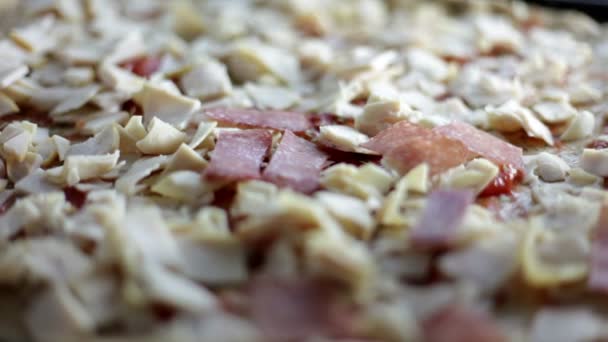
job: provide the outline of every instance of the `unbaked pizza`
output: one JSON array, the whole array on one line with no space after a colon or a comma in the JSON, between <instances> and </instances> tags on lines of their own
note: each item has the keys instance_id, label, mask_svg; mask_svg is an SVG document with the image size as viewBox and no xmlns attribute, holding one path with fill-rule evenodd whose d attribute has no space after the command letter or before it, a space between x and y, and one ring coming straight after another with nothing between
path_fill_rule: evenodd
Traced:
<instances>
[{"instance_id":1,"label":"unbaked pizza","mask_svg":"<svg viewBox=\"0 0 608 342\"><path fill-rule=\"evenodd\" d=\"M608 175L608 29L583 14L535 7L518 1L304 0L7 0L0 2L3 35L0 42L0 340L20 342L198 342L383 341L410 342L591 342L608 340L608 197L604 180Z\"/></svg>"}]
</instances>

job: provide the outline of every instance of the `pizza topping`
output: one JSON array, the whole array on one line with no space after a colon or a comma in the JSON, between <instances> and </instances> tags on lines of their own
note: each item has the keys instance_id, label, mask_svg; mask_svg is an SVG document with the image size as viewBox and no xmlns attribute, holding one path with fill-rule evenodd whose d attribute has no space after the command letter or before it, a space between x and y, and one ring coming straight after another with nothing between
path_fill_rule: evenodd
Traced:
<instances>
[{"instance_id":1,"label":"pizza topping","mask_svg":"<svg viewBox=\"0 0 608 342\"><path fill-rule=\"evenodd\" d=\"M272 111L261 111L250 109L211 108L205 111L206 115L211 118L222 122L226 122L234 124L242 124L250 126L276 129L281 130L289 130L295 132L303 132L313 127L305 114L296 112Z\"/></svg>"},{"instance_id":2,"label":"pizza topping","mask_svg":"<svg viewBox=\"0 0 608 342\"><path fill-rule=\"evenodd\" d=\"M477 158L467 163L448 170L440 175L440 186L444 188L455 189L470 189L478 194L487 188L495 179L499 174L499 168L491 162L482 158Z\"/></svg>"},{"instance_id":3,"label":"pizza topping","mask_svg":"<svg viewBox=\"0 0 608 342\"><path fill-rule=\"evenodd\" d=\"M455 122L450 124L438 127L434 130L452 139L459 141L465 144L470 151L499 165L511 165L516 169L523 173L522 149L506 142L492 135L467 124L459 122Z\"/></svg>"},{"instance_id":4,"label":"pizza topping","mask_svg":"<svg viewBox=\"0 0 608 342\"><path fill-rule=\"evenodd\" d=\"M143 154L169 154L175 152L178 148L186 139L187 135L174 127L158 118L154 116L148 126L147 134L141 140L137 141L136 146Z\"/></svg>"},{"instance_id":5,"label":"pizza topping","mask_svg":"<svg viewBox=\"0 0 608 342\"><path fill-rule=\"evenodd\" d=\"M463 221L467 210L473 199L473 193L466 190L438 190L429 194L426 205L421 217L416 225L411 230L410 237L412 244L418 247L435 249L446 247L453 242L458 228Z\"/></svg>"},{"instance_id":6,"label":"pizza topping","mask_svg":"<svg viewBox=\"0 0 608 342\"><path fill-rule=\"evenodd\" d=\"M0 40L0 264L1 305L12 314L0 328L0 334L14 340L97 340L108 334L118 340L325 340L329 339L417 341L600 340L606 337L600 326L605 314L591 306L605 295L603 219L596 223L606 192L604 127L607 45L597 22L573 12L550 11L522 3L354 0L308 1L106 1L100 0L26 1L0 1L4 38ZM49 322L42 313L54 313Z\"/></svg>"},{"instance_id":7,"label":"pizza topping","mask_svg":"<svg viewBox=\"0 0 608 342\"><path fill-rule=\"evenodd\" d=\"M499 107L491 107L487 108L488 116L490 127L498 131L511 132L522 129L526 132L528 136L541 139L547 144L552 146L554 143L553 137L549 129L534 116L531 111L514 101L510 101Z\"/></svg>"},{"instance_id":8,"label":"pizza topping","mask_svg":"<svg viewBox=\"0 0 608 342\"><path fill-rule=\"evenodd\" d=\"M141 77L148 78L153 74L159 69L161 65L162 59L156 56L143 56L130 59L121 63L121 67L132 72L137 75Z\"/></svg>"},{"instance_id":9,"label":"pizza topping","mask_svg":"<svg viewBox=\"0 0 608 342\"><path fill-rule=\"evenodd\" d=\"M232 92L232 85L225 66L217 61L211 60L207 60L197 64L180 78L180 84L186 95L203 100L210 100L222 97Z\"/></svg>"},{"instance_id":10,"label":"pizza topping","mask_svg":"<svg viewBox=\"0 0 608 342\"><path fill-rule=\"evenodd\" d=\"M252 295L252 314L254 319L269 340L281 340L302 339L330 329L330 305L327 292L321 285L311 280L274 279L266 277L253 280L251 291Z\"/></svg>"},{"instance_id":11,"label":"pizza topping","mask_svg":"<svg viewBox=\"0 0 608 342\"><path fill-rule=\"evenodd\" d=\"M400 121L381 131L368 142L361 145L363 147L382 154L386 153L400 146L409 144L410 140L422 138L427 138L432 135L427 129L415 124L411 123L408 121Z\"/></svg>"},{"instance_id":12,"label":"pizza topping","mask_svg":"<svg viewBox=\"0 0 608 342\"><path fill-rule=\"evenodd\" d=\"M298 191L306 193L312 192L318 188L319 175L327 159L327 155L321 151L313 144L303 139L298 137L289 131L285 131L283 137L263 174L264 179L281 186L286 186Z\"/></svg>"},{"instance_id":13,"label":"pizza topping","mask_svg":"<svg viewBox=\"0 0 608 342\"><path fill-rule=\"evenodd\" d=\"M430 130L406 121L402 121L381 132L362 146L377 152L384 154L384 159L387 164L403 174L424 161L430 164L432 174L440 173L448 169L462 164L472 159L476 156L481 156L501 165L515 165L519 170L523 170L523 162L520 149L489 134L463 123L453 123ZM449 149L450 153L444 153Z\"/></svg>"},{"instance_id":14,"label":"pizza topping","mask_svg":"<svg viewBox=\"0 0 608 342\"><path fill-rule=\"evenodd\" d=\"M231 181L236 180L254 179L262 177L260 171L263 160L268 152L272 142L272 137L269 131L258 129L231 132L222 132L211 155L211 161L208 167L204 172L205 176L212 179L219 179Z\"/></svg>"},{"instance_id":15,"label":"pizza topping","mask_svg":"<svg viewBox=\"0 0 608 342\"><path fill-rule=\"evenodd\" d=\"M587 286L593 290L604 292L608 290L608 258L607 254L608 248L608 214L605 203L603 204L600 213L594 232L591 254L590 272Z\"/></svg>"},{"instance_id":16,"label":"pizza topping","mask_svg":"<svg viewBox=\"0 0 608 342\"><path fill-rule=\"evenodd\" d=\"M393 124L408 118L412 109L402 101L396 100L387 100L383 101L371 102L365 105L363 113L355 118L355 128L364 133L370 135L375 135Z\"/></svg>"},{"instance_id":17,"label":"pizza topping","mask_svg":"<svg viewBox=\"0 0 608 342\"><path fill-rule=\"evenodd\" d=\"M421 163L428 163L431 175L435 175L464 163L476 157L464 144L434 132L427 132L428 136L423 136L411 138L409 142L392 149L384 155L384 159L385 164L402 174L406 173Z\"/></svg>"},{"instance_id":18,"label":"pizza topping","mask_svg":"<svg viewBox=\"0 0 608 342\"><path fill-rule=\"evenodd\" d=\"M515 186L520 182L524 175L512 165L503 165L500 170L498 174L483 190L480 194L480 196L494 196L506 194L510 194Z\"/></svg>"},{"instance_id":19,"label":"pizza topping","mask_svg":"<svg viewBox=\"0 0 608 342\"><path fill-rule=\"evenodd\" d=\"M608 149L595 149L585 148L581 156L580 161L580 165L583 170L592 174L602 177L608 176Z\"/></svg>"},{"instance_id":20,"label":"pizza topping","mask_svg":"<svg viewBox=\"0 0 608 342\"><path fill-rule=\"evenodd\" d=\"M581 111L573 118L564 132L559 138L563 141L570 141L582 139L591 136L595 128L595 116L591 112L587 111Z\"/></svg>"},{"instance_id":21,"label":"pizza topping","mask_svg":"<svg viewBox=\"0 0 608 342\"><path fill-rule=\"evenodd\" d=\"M136 184L154 172L164 167L169 157L160 155L160 156L140 159L134 162L127 171L118 178L115 183L116 190L126 194L134 194L146 188L144 185L139 186Z\"/></svg>"},{"instance_id":22,"label":"pizza topping","mask_svg":"<svg viewBox=\"0 0 608 342\"><path fill-rule=\"evenodd\" d=\"M547 182L553 182L562 181L565 179L571 168L563 159L556 155L545 152L542 152L533 157L532 163L535 167L535 171L541 179Z\"/></svg>"},{"instance_id":23,"label":"pizza topping","mask_svg":"<svg viewBox=\"0 0 608 342\"><path fill-rule=\"evenodd\" d=\"M423 329L425 337L425 341L432 342L446 342L450 341L457 342L471 341L482 342L502 342L507 341L507 337L502 332L497 323L493 322L487 314L469 308L463 307L454 304L442 308L423 322Z\"/></svg>"},{"instance_id":24,"label":"pizza topping","mask_svg":"<svg viewBox=\"0 0 608 342\"><path fill-rule=\"evenodd\" d=\"M325 125L320 127L320 133L317 139L321 144L335 148L341 151L363 153L372 153L372 152L358 146L369 141L369 137L348 126L342 125Z\"/></svg>"},{"instance_id":25,"label":"pizza topping","mask_svg":"<svg viewBox=\"0 0 608 342\"><path fill-rule=\"evenodd\" d=\"M140 92L134 95L135 101L142 107L144 122L149 124L155 118L159 119L174 126L179 129L183 129L185 127L193 113L200 108L200 102L181 95L176 89L174 84L170 82L167 87L161 87L147 83L145 84Z\"/></svg>"},{"instance_id":26,"label":"pizza topping","mask_svg":"<svg viewBox=\"0 0 608 342\"><path fill-rule=\"evenodd\" d=\"M297 93L286 87L281 87L250 83L246 83L244 89L254 102L256 108L266 110L274 109L279 110L284 110L296 105L301 101L300 97Z\"/></svg>"},{"instance_id":27,"label":"pizza topping","mask_svg":"<svg viewBox=\"0 0 608 342\"><path fill-rule=\"evenodd\" d=\"M572 341L596 340L603 338L603 321L592 312L579 308L573 308L567 307L565 308L552 308L544 309L535 314L530 334L530 340L536 342L545 342L558 340L560 339Z\"/></svg>"},{"instance_id":28,"label":"pizza topping","mask_svg":"<svg viewBox=\"0 0 608 342\"><path fill-rule=\"evenodd\" d=\"M540 117L543 122L550 123L554 123L563 122L568 120L572 118L577 115L577 110L573 107L566 101L561 101L559 102L542 102L534 105L533 109Z\"/></svg>"}]
</instances>

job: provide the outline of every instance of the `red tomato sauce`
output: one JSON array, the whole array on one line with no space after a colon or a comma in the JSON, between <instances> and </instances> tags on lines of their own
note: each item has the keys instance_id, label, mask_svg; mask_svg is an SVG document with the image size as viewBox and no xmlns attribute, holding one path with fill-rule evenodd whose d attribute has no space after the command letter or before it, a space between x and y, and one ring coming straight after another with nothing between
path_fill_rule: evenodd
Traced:
<instances>
[{"instance_id":1,"label":"red tomato sauce","mask_svg":"<svg viewBox=\"0 0 608 342\"><path fill-rule=\"evenodd\" d=\"M158 71L161 65L162 59L158 56L143 56L141 57L137 57L130 60L124 62L120 64L121 67L132 72L137 75L143 77L150 77L154 72Z\"/></svg>"},{"instance_id":2,"label":"red tomato sauce","mask_svg":"<svg viewBox=\"0 0 608 342\"><path fill-rule=\"evenodd\" d=\"M519 171L511 165L503 165L499 173L491 183L480 193L480 197L496 196L506 194L510 194L513 188L523 180L523 173Z\"/></svg>"}]
</instances>

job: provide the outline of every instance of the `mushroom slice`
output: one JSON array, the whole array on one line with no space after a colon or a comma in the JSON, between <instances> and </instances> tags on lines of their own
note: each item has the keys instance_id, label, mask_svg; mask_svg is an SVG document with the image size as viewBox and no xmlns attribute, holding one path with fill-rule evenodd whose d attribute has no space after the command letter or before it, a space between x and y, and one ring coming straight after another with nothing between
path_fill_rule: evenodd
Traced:
<instances>
[{"instance_id":1,"label":"mushroom slice","mask_svg":"<svg viewBox=\"0 0 608 342\"><path fill-rule=\"evenodd\" d=\"M217 122L213 121L211 122L200 122L198 127L195 133L192 137L188 145L192 148L195 149L202 145L207 139L207 138L212 136L214 131L217 126Z\"/></svg>"},{"instance_id":2,"label":"mushroom slice","mask_svg":"<svg viewBox=\"0 0 608 342\"><path fill-rule=\"evenodd\" d=\"M570 141L582 139L591 136L595 127L595 117L592 112L586 111L581 111L573 118L567 128L561 136L560 138L565 141Z\"/></svg>"},{"instance_id":3,"label":"mushroom slice","mask_svg":"<svg viewBox=\"0 0 608 342\"><path fill-rule=\"evenodd\" d=\"M321 175L320 183L325 188L337 192L355 196L365 200L367 204L373 208L379 208L384 194L388 191L395 178L387 171L381 167L373 164L366 164L358 168L352 165L341 163L324 170Z\"/></svg>"},{"instance_id":4,"label":"mushroom slice","mask_svg":"<svg viewBox=\"0 0 608 342\"><path fill-rule=\"evenodd\" d=\"M91 138L81 143L71 145L67 152L67 156L82 155L100 155L115 152L119 146L119 140L120 138L116 127L112 126L108 126Z\"/></svg>"},{"instance_id":5,"label":"mushroom slice","mask_svg":"<svg viewBox=\"0 0 608 342\"><path fill-rule=\"evenodd\" d=\"M178 270L190 278L208 285L218 285L237 284L242 283L247 280L248 274L246 263L246 256L244 247L235 239L219 241L197 241L182 239L178 241L180 250L182 254L182 261L178 267Z\"/></svg>"},{"instance_id":6,"label":"mushroom slice","mask_svg":"<svg viewBox=\"0 0 608 342\"><path fill-rule=\"evenodd\" d=\"M146 154L167 154L175 152L183 142L187 139L187 135L169 124L156 117L153 117L148 127L148 131L147 135L136 143L137 148L142 152Z\"/></svg>"},{"instance_id":7,"label":"mushroom slice","mask_svg":"<svg viewBox=\"0 0 608 342\"><path fill-rule=\"evenodd\" d=\"M0 117L18 112L19 112L19 108L15 102L10 97L5 94L0 92Z\"/></svg>"},{"instance_id":8,"label":"mushroom slice","mask_svg":"<svg viewBox=\"0 0 608 342\"><path fill-rule=\"evenodd\" d=\"M93 333L94 323L92 319L80 302L73 295L65 284L58 284L47 289L33 300L25 315L25 323L29 330L37 341L64 341L86 339L86 335Z\"/></svg>"},{"instance_id":9,"label":"mushroom slice","mask_svg":"<svg viewBox=\"0 0 608 342\"><path fill-rule=\"evenodd\" d=\"M19 193L30 194L40 194L61 191L61 188L55 184L49 181L44 170L39 168L15 183L15 188Z\"/></svg>"},{"instance_id":10,"label":"mushroom slice","mask_svg":"<svg viewBox=\"0 0 608 342\"><path fill-rule=\"evenodd\" d=\"M24 64L16 63L5 62L0 62L0 88L5 88L9 86L19 80L23 78L28 74L29 70L28 66Z\"/></svg>"},{"instance_id":11,"label":"mushroom slice","mask_svg":"<svg viewBox=\"0 0 608 342\"><path fill-rule=\"evenodd\" d=\"M213 191L217 187L207 182L201 177L200 172L196 172L187 170L182 170L170 173L164 176L151 187L151 191L161 195L181 202L190 203L209 203L213 198Z\"/></svg>"},{"instance_id":12,"label":"mushroom slice","mask_svg":"<svg viewBox=\"0 0 608 342\"><path fill-rule=\"evenodd\" d=\"M120 93L133 94L141 90L145 83L144 79L109 62L102 62L97 71L98 76L103 84L113 90Z\"/></svg>"},{"instance_id":13,"label":"mushroom slice","mask_svg":"<svg viewBox=\"0 0 608 342\"><path fill-rule=\"evenodd\" d=\"M10 37L19 45L28 50L35 53L39 53L44 52L52 48L56 43L56 39L52 33L53 26L55 25L55 18L49 15L35 21L27 26L15 29L10 33Z\"/></svg>"},{"instance_id":14,"label":"mushroom slice","mask_svg":"<svg viewBox=\"0 0 608 342\"><path fill-rule=\"evenodd\" d=\"M146 83L141 91L135 95L135 100L142 106L144 122L149 124L155 117L174 126L179 129L183 129L186 125L195 111L199 109L201 105L199 101L189 98L152 84Z\"/></svg>"},{"instance_id":15,"label":"mushroom slice","mask_svg":"<svg viewBox=\"0 0 608 342\"><path fill-rule=\"evenodd\" d=\"M201 313L213 311L217 309L217 301L213 293L193 281L172 272L158 264L144 261L139 267L140 276L144 293L152 300L156 302L160 302L192 313Z\"/></svg>"},{"instance_id":16,"label":"mushroom slice","mask_svg":"<svg viewBox=\"0 0 608 342\"><path fill-rule=\"evenodd\" d=\"M550 129L534 116L531 111L521 105L514 100L510 100L501 106L497 107L490 106L486 108L491 128L505 132L511 132L522 128L527 134L529 136L541 139L551 146L553 146L554 142Z\"/></svg>"},{"instance_id":17,"label":"mushroom slice","mask_svg":"<svg viewBox=\"0 0 608 342\"><path fill-rule=\"evenodd\" d=\"M58 179L51 176L55 180L68 185L74 185L84 180L100 178L114 169L117 165L118 159L120 154L118 150L113 153L97 155L75 155L67 156L61 173Z\"/></svg>"},{"instance_id":18,"label":"mushroom slice","mask_svg":"<svg viewBox=\"0 0 608 342\"><path fill-rule=\"evenodd\" d=\"M174 153L169 161L164 173L181 170L189 170L197 172L201 172L209 163L199 154L186 144L182 143L176 152Z\"/></svg>"},{"instance_id":19,"label":"mushroom slice","mask_svg":"<svg viewBox=\"0 0 608 342\"><path fill-rule=\"evenodd\" d=\"M60 161L63 161L69 150L71 145L69 140L62 137L58 135L53 135L51 138L57 152Z\"/></svg>"},{"instance_id":20,"label":"mushroom slice","mask_svg":"<svg viewBox=\"0 0 608 342\"><path fill-rule=\"evenodd\" d=\"M368 141L370 137L348 126L342 125L326 125L320 127L320 133L317 139L320 143L337 149L342 151L369 154L374 154L376 153L359 146Z\"/></svg>"},{"instance_id":21,"label":"mushroom slice","mask_svg":"<svg viewBox=\"0 0 608 342\"><path fill-rule=\"evenodd\" d=\"M81 131L86 134L95 134L101 131L107 127L112 126L114 123L119 124L126 122L129 117L128 113L123 111L115 112L109 112L101 111L88 116L77 123L78 126L81 126Z\"/></svg>"},{"instance_id":22,"label":"mushroom slice","mask_svg":"<svg viewBox=\"0 0 608 342\"><path fill-rule=\"evenodd\" d=\"M93 69L89 67L73 67L66 70L63 76L63 80L71 86L82 86L87 85L93 82L95 78L95 73Z\"/></svg>"},{"instance_id":23,"label":"mushroom slice","mask_svg":"<svg viewBox=\"0 0 608 342\"><path fill-rule=\"evenodd\" d=\"M225 66L217 61L211 60L207 60L195 64L190 71L183 75L180 80L180 85L186 95L203 100L210 100L222 97L231 93L232 89L232 85Z\"/></svg>"},{"instance_id":24,"label":"mushroom slice","mask_svg":"<svg viewBox=\"0 0 608 342\"><path fill-rule=\"evenodd\" d=\"M549 123L557 123L566 121L576 116L577 112L576 108L572 107L568 102L564 101L555 102L545 101L546 102L541 102L533 106L533 110L539 115L542 121Z\"/></svg>"},{"instance_id":25,"label":"mushroom slice","mask_svg":"<svg viewBox=\"0 0 608 342\"><path fill-rule=\"evenodd\" d=\"M43 161L41 156L37 153L27 152L24 159L20 162L10 159L6 161L7 165L7 170L8 178L14 182L18 181L40 167Z\"/></svg>"},{"instance_id":26,"label":"mushroom slice","mask_svg":"<svg viewBox=\"0 0 608 342\"><path fill-rule=\"evenodd\" d=\"M440 183L442 187L450 189L472 189L477 194L484 190L498 175L500 170L496 165L488 160L482 158L478 158L469 162L465 165L458 166L447 171L440 175Z\"/></svg>"},{"instance_id":27,"label":"mushroom slice","mask_svg":"<svg viewBox=\"0 0 608 342\"><path fill-rule=\"evenodd\" d=\"M296 105L300 102L300 96L295 92L289 88L265 85L252 83L248 83L243 87L255 103L256 108L263 109L277 109L275 110L287 109Z\"/></svg>"},{"instance_id":28,"label":"mushroom slice","mask_svg":"<svg viewBox=\"0 0 608 342\"><path fill-rule=\"evenodd\" d=\"M355 128L361 132L372 136L389 127L398 121L405 120L414 112L411 107L396 98L395 100L389 100L372 102L365 105L363 113L355 118Z\"/></svg>"},{"instance_id":29,"label":"mushroom slice","mask_svg":"<svg viewBox=\"0 0 608 342\"><path fill-rule=\"evenodd\" d=\"M137 183L147 177L152 173L164 167L168 160L168 156L159 156L155 157L141 159L132 164L128 171L117 179L115 186L117 190L126 194L132 195L146 187L144 186L137 186Z\"/></svg>"},{"instance_id":30,"label":"mushroom slice","mask_svg":"<svg viewBox=\"0 0 608 342\"><path fill-rule=\"evenodd\" d=\"M346 195L325 191L317 192L315 196L340 223L354 236L361 239L366 240L370 238L374 228L375 224L369 209L361 199Z\"/></svg>"},{"instance_id":31,"label":"mushroom slice","mask_svg":"<svg viewBox=\"0 0 608 342\"><path fill-rule=\"evenodd\" d=\"M28 131L23 131L23 132L11 138L2 145L2 149L3 153L6 157L15 159L16 161L21 162L24 160L32 142L32 135Z\"/></svg>"},{"instance_id":32,"label":"mushroom slice","mask_svg":"<svg viewBox=\"0 0 608 342\"><path fill-rule=\"evenodd\" d=\"M242 40L235 43L233 50L229 53L227 62L231 76L241 82L250 81L256 81L266 74L273 75L281 81L287 84L294 84L298 82L300 78L300 74L299 63L296 57L287 51L274 46L268 45L256 40Z\"/></svg>"},{"instance_id":33,"label":"mushroom slice","mask_svg":"<svg viewBox=\"0 0 608 342\"><path fill-rule=\"evenodd\" d=\"M608 177L608 149L600 149L600 150L585 148L581 156L580 161L580 165L583 170L594 175L602 177Z\"/></svg>"}]
</instances>

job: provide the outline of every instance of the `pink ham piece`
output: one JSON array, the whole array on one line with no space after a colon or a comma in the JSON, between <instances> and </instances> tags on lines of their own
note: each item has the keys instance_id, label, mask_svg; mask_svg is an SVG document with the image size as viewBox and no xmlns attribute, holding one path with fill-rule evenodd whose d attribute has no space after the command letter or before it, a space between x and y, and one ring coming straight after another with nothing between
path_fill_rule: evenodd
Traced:
<instances>
[{"instance_id":1,"label":"pink ham piece","mask_svg":"<svg viewBox=\"0 0 608 342\"><path fill-rule=\"evenodd\" d=\"M463 190L438 190L433 192L428 196L425 208L420 219L410 232L410 240L413 246L425 249L440 249L448 247L453 241L458 228L464 219L467 209L474 199L474 192Z\"/></svg>"},{"instance_id":2,"label":"pink ham piece","mask_svg":"<svg viewBox=\"0 0 608 342\"><path fill-rule=\"evenodd\" d=\"M297 191L308 193L312 192L318 188L319 180L319 175L328 157L325 153L318 149L315 144L308 141L297 136L290 131L286 131L283 135L282 139L263 174L264 179L280 186L289 187Z\"/></svg>"},{"instance_id":3,"label":"pink ham piece","mask_svg":"<svg viewBox=\"0 0 608 342\"><path fill-rule=\"evenodd\" d=\"M588 288L595 291L608 293L608 205L602 205L601 212L595 231L592 244L590 268L590 272L588 282Z\"/></svg>"},{"instance_id":4,"label":"pink ham piece","mask_svg":"<svg viewBox=\"0 0 608 342\"><path fill-rule=\"evenodd\" d=\"M468 124L461 122L455 122L450 124L434 128L433 131L437 132L447 137L461 142L466 145L468 149L476 154L493 162L500 166L503 165L511 165L520 172L524 172L523 153L521 148L504 141L484 131L478 129Z\"/></svg>"},{"instance_id":5,"label":"pink ham piece","mask_svg":"<svg viewBox=\"0 0 608 342\"><path fill-rule=\"evenodd\" d=\"M507 338L496 323L487 314L453 304L441 309L423 322L422 327L425 342L506 342Z\"/></svg>"},{"instance_id":6,"label":"pink ham piece","mask_svg":"<svg viewBox=\"0 0 608 342\"><path fill-rule=\"evenodd\" d=\"M262 163L272 144L272 136L269 131L260 129L252 129L232 132L222 132L211 155L211 161L204 173L204 176L211 179L231 181L251 179L257 179L261 177L260 170Z\"/></svg>"},{"instance_id":7,"label":"pink ham piece","mask_svg":"<svg viewBox=\"0 0 608 342\"><path fill-rule=\"evenodd\" d=\"M262 277L253 281L250 291L251 297L251 312L253 320L259 327L269 341L296 341L304 340L309 337L321 335L331 329L330 300L329 292L320 284L309 279L278 279L267 277Z\"/></svg>"},{"instance_id":8,"label":"pink ham piece","mask_svg":"<svg viewBox=\"0 0 608 342\"><path fill-rule=\"evenodd\" d=\"M420 136L410 138L408 143L397 147L390 150L384 154L384 160L386 164L401 174L405 174L418 165L425 162L429 165L431 175L438 174L449 169L460 165L475 158L477 156L461 143L438 134L430 134L426 133Z\"/></svg>"},{"instance_id":9,"label":"pink ham piece","mask_svg":"<svg viewBox=\"0 0 608 342\"><path fill-rule=\"evenodd\" d=\"M267 128L279 130L288 130L296 132L303 132L314 127L306 114L298 112L282 111L266 110L262 111L253 109L229 108L212 108L205 111L206 116L219 121L228 123Z\"/></svg>"},{"instance_id":10,"label":"pink ham piece","mask_svg":"<svg viewBox=\"0 0 608 342\"><path fill-rule=\"evenodd\" d=\"M367 142L361 145L363 147L382 154L386 153L395 148L409 143L413 138L422 137L428 137L432 135L430 130L407 121L400 121L383 130Z\"/></svg>"},{"instance_id":11,"label":"pink ham piece","mask_svg":"<svg viewBox=\"0 0 608 342\"><path fill-rule=\"evenodd\" d=\"M382 131L369 141L360 146L382 154L386 163L401 173L405 173L422 162L428 163L431 169L431 174L437 174L481 156L501 165L511 165L523 174L523 161L521 148L516 147L472 126L465 123L455 123L430 129L405 121L401 121Z\"/></svg>"}]
</instances>

